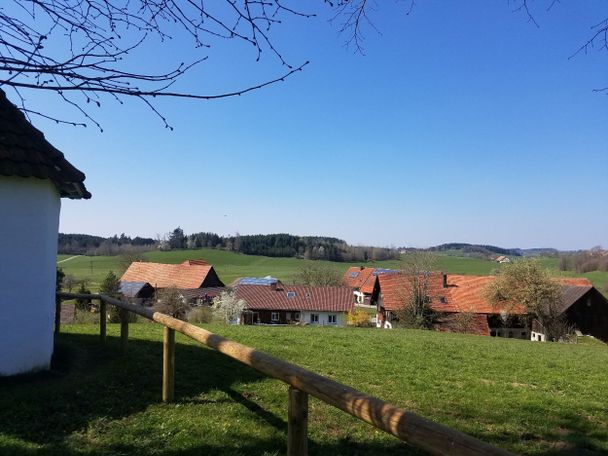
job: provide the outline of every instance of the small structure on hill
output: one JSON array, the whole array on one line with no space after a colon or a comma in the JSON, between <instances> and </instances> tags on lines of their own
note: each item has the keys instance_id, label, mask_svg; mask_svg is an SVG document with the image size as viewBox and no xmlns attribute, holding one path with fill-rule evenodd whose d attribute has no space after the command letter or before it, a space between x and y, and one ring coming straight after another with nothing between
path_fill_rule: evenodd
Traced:
<instances>
[{"instance_id":1,"label":"small structure on hill","mask_svg":"<svg viewBox=\"0 0 608 456\"><path fill-rule=\"evenodd\" d=\"M347 322L347 315L354 307L352 291L346 287L318 287L294 285L284 285L277 280L252 283L249 278L235 287L235 298L244 300L247 304L247 309L241 321L245 324L279 324L302 323L325 326L345 326Z\"/></svg>"},{"instance_id":2,"label":"small structure on hill","mask_svg":"<svg viewBox=\"0 0 608 456\"><path fill-rule=\"evenodd\" d=\"M55 318L56 266L60 202L60 198L87 199L91 197L84 185L85 175L69 163L61 152L51 145L45 138L6 97L0 89L0 210L2 219L0 223L0 351L0 376L14 375L49 368L53 349L53 326Z\"/></svg>"}]
</instances>

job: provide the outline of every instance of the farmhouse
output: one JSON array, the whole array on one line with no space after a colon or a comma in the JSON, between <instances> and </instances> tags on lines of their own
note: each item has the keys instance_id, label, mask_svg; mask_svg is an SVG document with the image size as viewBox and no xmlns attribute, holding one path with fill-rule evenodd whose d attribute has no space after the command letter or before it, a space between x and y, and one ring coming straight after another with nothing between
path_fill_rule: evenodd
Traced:
<instances>
[{"instance_id":1,"label":"farmhouse","mask_svg":"<svg viewBox=\"0 0 608 456\"><path fill-rule=\"evenodd\" d=\"M354 307L352 291L346 287L314 287L294 285L284 285L277 281L266 285L258 284L239 284L235 290L235 298L244 300L247 305L247 310L243 315L242 321L246 324L275 324L306 323L314 325L345 326L347 321L347 315Z\"/></svg>"},{"instance_id":2,"label":"farmhouse","mask_svg":"<svg viewBox=\"0 0 608 456\"><path fill-rule=\"evenodd\" d=\"M485 289L496 277L489 276L450 275L438 273L430 273L426 279L427 289L426 293L432 309L439 315L436 328L442 331L463 332L482 335L544 341L545 337L543 329L527 312L523 306L516 306L506 309L492 305L485 297ZM567 322L581 332L608 342L608 300L586 279L562 279L562 297L560 311L566 318ZM404 275L396 276L380 275L381 292L378 303L378 321L393 320L411 295L414 282L411 276Z\"/></svg>"},{"instance_id":3,"label":"farmhouse","mask_svg":"<svg viewBox=\"0 0 608 456\"><path fill-rule=\"evenodd\" d=\"M356 267L350 267L345 273L343 279L343 283L352 289L355 296L356 302L358 304L376 305L380 290L378 276L382 274L395 274L400 272L396 270L376 268Z\"/></svg>"},{"instance_id":4,"label":"farmhouse","mask_svg":"<svg viewBox=\"0 0 608 456\"><path fill-rule=\"evenodd\" d=\"M148 282L155 290L165 288L173 287L186 290L193 289L215 287L224 287L224 283L219 278L212 265L203 260L187 260L180 264L168 264L145 262L133 262L121 278L121 282Z\"/></svg>"},{"instance_id":5,"label":"farmhouse","mask_svg":"<svg viewBox=\"0 0 608 456\"><path fill-rule=\"evenodd\" d=\"M24 116L6 97L0 89L0 207L2 218L0 225L0 317L0 377L49 368L53 348L53 326L55 315L56 260L60 206L60 198L87 199L91 197L84 185L85 175L69 163L61 152L54 147L45 139L43 134L29 123Z\"/></svg>"}]
</instances>

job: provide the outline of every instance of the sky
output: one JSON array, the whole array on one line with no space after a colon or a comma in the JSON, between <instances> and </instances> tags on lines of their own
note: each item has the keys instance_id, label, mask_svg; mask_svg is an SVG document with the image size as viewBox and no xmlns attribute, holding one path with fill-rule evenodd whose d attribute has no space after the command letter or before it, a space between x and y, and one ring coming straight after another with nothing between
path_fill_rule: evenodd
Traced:
<instances>
[{"instance_id":1,"label":"sky","mask_svg":"<svg viewBox=\"0 0 608 456\"><path fill-rule=\"evenodd\" d=\"M155 104L174 128L172 132L143 104L133 100L121 105L106 98L92 113L104 129L65 126L34 117L33 124L87 176L86 185L93 195L92 200L63 201L60 232L160 237L179 225L188 233L208 231L224 234L284 233L336 236L356 245L424 247L449 242L492 244L504 247L578 249L608 244L608 96L593 90L608 85L608 52L597 49L569 58L592 34L591 26L608 16L607 1L562 1L547 12L543 1L534 2L537 27L507 1L461 1L418 0L412 13L407 16L408 2L379 2L371 17L376 28L365 28L365 56L347 47L327 7L313 0L304 3L321 14L316 19L289 18L272 32L273 39L291 65L312 62L284 82L239 97L213 101L166 99ZM265 50L259 63L251 48L233 41L214 42L210 49L194 49L188 37L180 36L164 44L152 40L130 57L133 67L153 70L205 55L207 61L179 82L178 90L214 93L246 87L285 73L285 68ZM28 99L36 107L63 117L76 117L69 107L45 93L28 93Z\"/></svg>"}]
</instances>

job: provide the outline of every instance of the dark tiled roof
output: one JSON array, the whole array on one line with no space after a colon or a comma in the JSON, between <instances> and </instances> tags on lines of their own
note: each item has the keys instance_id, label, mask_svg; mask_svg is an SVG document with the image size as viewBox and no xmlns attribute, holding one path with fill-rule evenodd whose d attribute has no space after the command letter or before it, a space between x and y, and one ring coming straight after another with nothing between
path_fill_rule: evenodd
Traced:
<instances>
[{"instance_id":1,"label":"dark tiled roof","mask_svg":"<svg viewBox=\"0 0 608 456\"><path fill-rule=\"evenodd\" d=\"M353 297L351 289L346 287L329 287L285 286L275 289L271 287L254 285L240 285L236 287L235 298L245 300L249 309L283 310L296 311L314 311L347 312L353 309Z\"/></svg>"},{"instance_id":2,"label":"dark tiled roof","mask_svg":"<svg viewBox=\"0 0 608 456\"><path fill-rule=\"evenodd\" d=\"M126 297L133 298L137 296L146 286L150 287L150 284L147 282L140 282L120 281L120 292Z\"/></svg>"},{"instance_id":3,"label":"dark tiled roof","mask_svg":"<svg viewBox=\"0 0 608 456\"><path fill-rule=\"evenodd\" d=\"M228 289L224 287L204 287L206 288L186 289L178 289L179 293L187 300L207 297L209 298L213 298L220 295L220 293Z\"/></svg>"},{"instance_id":4,"label":"dark tiled roof","mask_svg":"<svg viewBox=\"0 0 608 456\"><path fill-rule=\"evenodd\" d=\"M593 288L592 286L563 285L562 286L562 300L560 308L558 313L563 313Z\"/></svg>"},{"instance_id":5,"label":"dark tiled roof","mask_svg":"<svg viewBox=\"0 0 608 456\"><path fill-rule=\"evenodd\" d=\"M86 189L84 185L85 175L68 162L60 151L55 148L45 139L43 134L28 122L23 113L13 104L8 100L4 92L0 89L0 175L9 176L32 177L51 180L58 188L61 197L67 197L73 199L90 198L91 194Z\"/></svg>"}]
</instances>

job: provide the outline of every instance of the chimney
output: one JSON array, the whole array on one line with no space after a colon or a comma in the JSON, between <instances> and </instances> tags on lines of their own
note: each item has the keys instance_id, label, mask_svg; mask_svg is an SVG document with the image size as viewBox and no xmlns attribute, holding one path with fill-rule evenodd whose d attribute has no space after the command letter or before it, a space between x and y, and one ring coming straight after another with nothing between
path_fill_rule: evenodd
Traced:
<instances>
[{"instance_id":1,"label":"chimney","mask_svg":"<svg viewBox=\"0 0 608 456\"><path fill-rule=\"evenodd\" d=\"M448 287L447 274L448 273L442 272L442 276L443 288L447 288Z\"/></svg>"}]
</instances>

